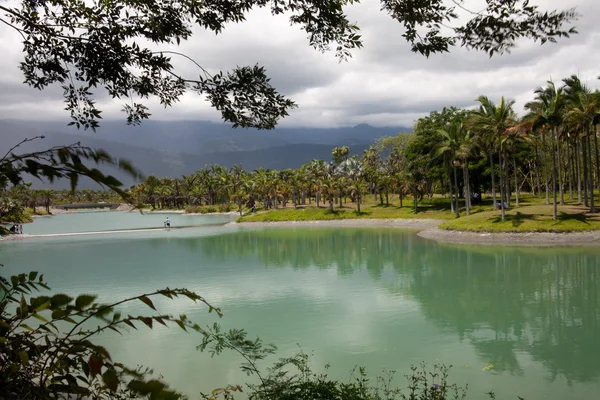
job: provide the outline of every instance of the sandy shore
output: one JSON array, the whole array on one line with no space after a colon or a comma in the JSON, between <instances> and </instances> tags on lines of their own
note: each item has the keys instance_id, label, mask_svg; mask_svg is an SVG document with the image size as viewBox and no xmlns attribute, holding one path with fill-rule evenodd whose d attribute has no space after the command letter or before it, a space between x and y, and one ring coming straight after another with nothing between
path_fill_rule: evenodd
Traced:
<instances>
[{"instance_id":1,"label":"sandy shore","mask_svg":"<svg viewBox=\"0 0 600 400\"><path fill-rule=\"evenodd\" d=\"M577 245L600 245L600 231L579 232L567 233L533 232L527 233L496 233L453 231L440 229L436 227L424 230L418 233L420 237L446 243L465 244L509 245L513 246L517 245L532 246Z\"/></svg>"},{"instance_id":2,"label":"sandy shore","mask_svg":"<svg viewBox=\"0 0 600 400\"><path fill-rule=\"evenodd\" d=\"M443 221L434 219L344 219L340 220L328 220L306 221L284 221L262 222L230 222L227 226L267 226L271 227L282 226L311 226L334 227L352 227L385 226L411 228L420 230L433 228L438 226Z\"/></svg>"}]
</instances>

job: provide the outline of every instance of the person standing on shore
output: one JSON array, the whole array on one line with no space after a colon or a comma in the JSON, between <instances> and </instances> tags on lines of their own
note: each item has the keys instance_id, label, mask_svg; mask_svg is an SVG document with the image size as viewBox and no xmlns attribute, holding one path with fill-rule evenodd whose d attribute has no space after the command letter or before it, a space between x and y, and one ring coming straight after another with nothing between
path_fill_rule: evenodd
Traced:
<instances>
[{"instance_id":1,"label":"person standing on shore","mask_svg":"<svg viewBox=\"0 0 600 400\"><path fill-rule=\"evenodd\" d=\"M165 221L164 224L165 228L168 230L170 230L171 223L169 217L167 216Z\"/></svg>"},{"instance_id":2,"label":"person standing on shore","mask_svg":"<svg viewBox=\"0 0 600 400\"><path fill-rule=\"evenodd\" d=\"M23 226L21 223L19 226L19 233L22 234L23 234Z\"/></svg>"}]
</instances>

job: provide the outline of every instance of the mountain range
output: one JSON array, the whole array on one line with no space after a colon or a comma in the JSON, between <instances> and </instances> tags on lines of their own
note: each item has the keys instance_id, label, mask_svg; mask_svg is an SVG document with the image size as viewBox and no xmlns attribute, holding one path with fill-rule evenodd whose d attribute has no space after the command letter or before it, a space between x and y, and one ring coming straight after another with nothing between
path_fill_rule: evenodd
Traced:
<instances>
[{"instance_id":1,"label":"mountain range","mask_svg":"<svg viewBox=\"0 0 600 400\"><path fill-rule=\"evenodd\" d=\"M330 160L332 147L348 145L352 154L360 154L379 137L395 135L412 129L404 127L375 127L365 124L340 128L293 128L283 127L268 131L251 129L233 129L229 125L204 121L145 121L139 126L129 126L120 121L102 121L101 126L96 132L80 130L66 126L65 122L6 120L0 120L0 151L3 155L14 145L26 138L43 135L44 139L27 143L19 147L16 153L44 150L53 146L70 144L78 142L89 147L103 149L113 156L127 159L146 175L153 174L160 177L169 176L173 177L192 173L208 165L217 164L229 167L240 163L246 171L262 167L269 169L296 168L315 159ZM128 186L134 183L131 178L107 167L106 172L112 174ZM68 188L67 182L56 182L52 188ZM96 183L81 181L80 187L97 187ZM49 185L34 180L33 187L45 187Z\"/></svg>"}]
</instances>

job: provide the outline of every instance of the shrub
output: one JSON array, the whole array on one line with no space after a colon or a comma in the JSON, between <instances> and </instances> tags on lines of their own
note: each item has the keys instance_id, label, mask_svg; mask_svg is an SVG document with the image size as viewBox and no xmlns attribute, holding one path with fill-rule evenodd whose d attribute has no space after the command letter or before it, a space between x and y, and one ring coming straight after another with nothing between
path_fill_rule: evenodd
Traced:
<instances>
[{"instance_id":1,"label":"shrub","mask_svg":"<svg viewBox=\"0 0 600 400\"><path fill-rule=\"evenodd\" d=\"M227 204L219 204L218 207L218 211L221 212L229 212L233 210L235 210L235 206L230 203L225 203Z\"/></svg>"},{"instance_id":2,"label":"shrub","mask_svg":"<svg viewBox=\"0 0 600 400\"><path fill-rule=\"evenodd\" d=\"M39 399L78 398L110 399L143 398L180 399L185 397L170 389L168 385L153 377L153 371L139 367L134 369L114 361L104 347L93 344L89 339L106 330L120 331L126 326L136 328L144 325L151 329L155 325L177 325L184 330L203 334L203 330L184 315L176 316L158 314L150 297L163 296L170 298L185 297L195 302L200 302L221 315L220 310L213 307L200 296L186 289L166 289L125 299L113 304L99 304L94 295L83 295L73 298L65 294L56 294L52 296L30 296L35 291L49 289L44 279L35 272L10 277L10 281L0 276L0 361L0 398ZM137 301L144 303L154 312L150 315L124 316L114 308L122 304ZM96 328L85 329L82 324L92 319L100 322ZM67 325L66 332L57 327Z\"/></svg>"}]
</instances>

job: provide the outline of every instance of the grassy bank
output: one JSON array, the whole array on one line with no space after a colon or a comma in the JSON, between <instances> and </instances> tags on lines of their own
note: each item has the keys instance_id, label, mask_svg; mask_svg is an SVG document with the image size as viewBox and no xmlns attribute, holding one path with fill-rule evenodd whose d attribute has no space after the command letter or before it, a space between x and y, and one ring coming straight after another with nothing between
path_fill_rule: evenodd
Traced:
<instances>
[{"instance_id":1,"label":"grassy bank","mask_svg":"<svg viewBox=\"0 0 600 400\"><path fill-rule=\"evenodd\" d=\"M356 219L448 219L452 217L442 199L436 199L428 203L424 203L419 206L419 212L415 214L413 208L408 205L401 207L397 205L382 205L377 202L367 202L361 206L361 213L357 211L355 205L351 203L347 203L342 207L336 206L333 212L330 212L328 204L317 207L314 203L311 205L295 207L292 205L284 208L272 209L264 211L259 210L257 213L244 215L236 220L239 222L255 222L329 220Z\"/></svg>"},{"instance_id":2,"label":"grassy bank","mask_svg":"<svg viewBox=\"0 0 600 400\"><path fill-rule=\"evenodd\" d=\"M552 216L553 210L552 205L542 205L534 204L506 210L505 221L501 221L501 214L500 210L492 211L482 211L475 214L444 222L439 227L443 229L478 232L578 232L600 230L600 214L589 214L587 207L572 205L559 206L557 220L553 220Z\"/></svg>"}]
</instances>

